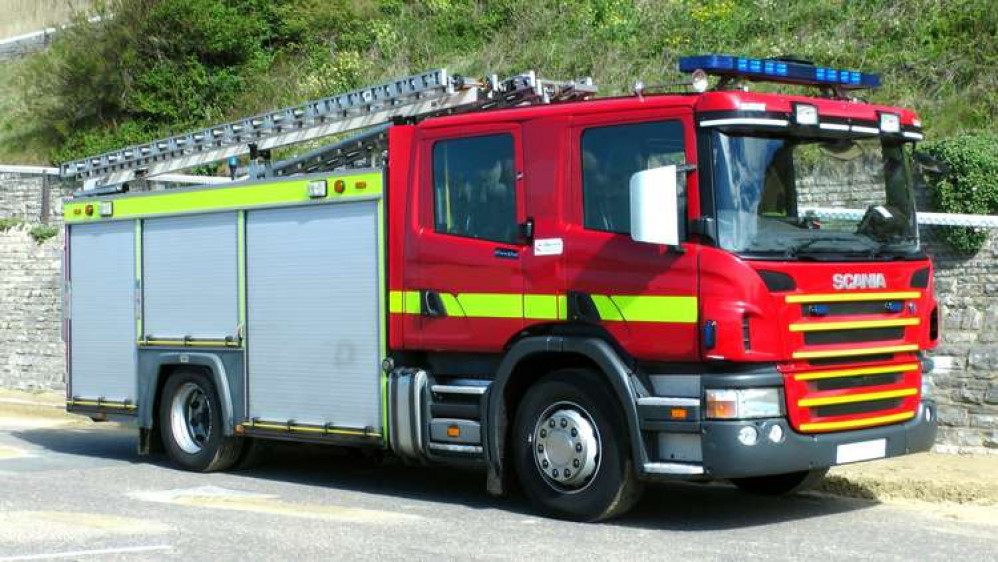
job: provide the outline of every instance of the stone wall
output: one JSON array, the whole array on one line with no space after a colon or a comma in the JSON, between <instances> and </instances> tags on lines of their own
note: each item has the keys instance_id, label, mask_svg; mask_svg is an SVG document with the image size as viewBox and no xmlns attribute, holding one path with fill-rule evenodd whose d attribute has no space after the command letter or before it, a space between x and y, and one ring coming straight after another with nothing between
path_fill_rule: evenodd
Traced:
<instances>
[{"instance_id":1,"label":"stone wall","mask_svg":"<svg viewBox=\"0 0 998 562\"><path fill-rule=\"evenodd\" d=\"M4 173L0 172L0 219L7 218L17 218L34 223L41 222L42 216L44 184L48 182L48 221L61 222L63 198L69 194L70 188L53 176L47 176L40 174L30 174Z\"/></svg>"},{"instance_id":2,"label":"stone wall","mask_svg":"<svg viewBox=\"0 0 998 562\"><path fill-rule=\"evenodd\" d=\"M939 404L940 442L951 448L978 450L983 448L998 452L998 235L992 234L986 247L973 256L956 256L936 235L940 229L922 228L923 242L935 265L936 294L940 304L941 342L934 354L936 369L927 379Z\"/></svg>"},{"instance_id":3,"label":"stone wall","mask_svg":"<svg viewBox=\"0 0 998 562\"><path fill-rule=\"evenodd\" d=\"M19 219L25 223L0 231L0 387L23 389L38 389L57 390L64 388L64 347L61 339L62 319L61 296L61 262L63 243L62 233L41 243L36 242L30 233L31 227L41 223L45 177L39 174L0 173L0 219ZM70 187L50 177L48 181L48 222L56 227L62 224L62 199L69 193Z\"/></svg>"},{"instance_id":4,"label":"stone wall","mask_svg":"<svg viewBox=\"0 0 998 562\"><path fill-rule=\"evenodd\" d=\"M0 387L32 390L37 389L57 390L64 388L64 347L61 340L61 279L62 233L40 244L30 236L28 224L0 231Z\"/></svg>"}]
</instances>

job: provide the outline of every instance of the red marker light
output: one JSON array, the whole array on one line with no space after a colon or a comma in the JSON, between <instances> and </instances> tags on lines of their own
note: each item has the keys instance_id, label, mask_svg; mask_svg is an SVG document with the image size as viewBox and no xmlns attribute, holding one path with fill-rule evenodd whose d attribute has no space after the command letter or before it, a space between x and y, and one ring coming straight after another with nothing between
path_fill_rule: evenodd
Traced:
<instances>
[{"instance_id":1,"label":"red marker light","mask_svg":"<svg viewBox=\"0 0 998 562\"><path fill-rule=\"evenodd\" d=\"M339 194L340 194L344 193L345 189L345 182L342 180L336 180L334 183L334 191Z\"/></svg>"},{"instance_id":2,"label":"red marker light","mask_svg":"<svg viewBox=\"0 0 998 562\"><path fill-rule=\"evenodd\" d=\"M92 216L94 211L93 205L89 204L85 206L85 214L88 216Z\"/></svg>"}]
</instances>

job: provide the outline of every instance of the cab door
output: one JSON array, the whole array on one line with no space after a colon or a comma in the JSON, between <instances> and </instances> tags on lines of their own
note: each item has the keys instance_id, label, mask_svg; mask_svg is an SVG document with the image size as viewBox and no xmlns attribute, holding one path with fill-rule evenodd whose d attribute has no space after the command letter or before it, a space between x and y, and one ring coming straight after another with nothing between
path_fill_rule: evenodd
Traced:
<instances>
[{"instance_id":1,"label":"cab door","mask_svg":"<svg viewBox=\"0 0 998 562\"><path fill-rule=\"evenodd\" d=\"M696 175L690 172L696 165L695 138L691 109L687 108L664 108L626 114L581 116L573 119L570 137L572 149L568 217L570 234L565 239L566 283L569 319L602 325L633 357L654 361L694 361L699 357L697 246L688 244L675 248L637 242L630 237L630 178L635 172L673 164L679 167L680 213L687 213L686 194L696 194Z\"/></svg>"},{"instance_id":2,"label":"cab door","mask_svg":"<svg viewBox=\"0 0 998 562\"><path fill-rule=\"evenodd\" d=\"M523 273L521 257L524 247L519 231L524 218L522 188L523 162L519 124L494 125L422 130L418 138L418 167L413 177L418 183L414 226L408 239L406 267L403 274L405 290L411 304L418 298L419 319L410 325L416 328L406 337L418 348L429 350L477 352L500 352L508 340L523 327Z\"/></svg>"}]
</instances>

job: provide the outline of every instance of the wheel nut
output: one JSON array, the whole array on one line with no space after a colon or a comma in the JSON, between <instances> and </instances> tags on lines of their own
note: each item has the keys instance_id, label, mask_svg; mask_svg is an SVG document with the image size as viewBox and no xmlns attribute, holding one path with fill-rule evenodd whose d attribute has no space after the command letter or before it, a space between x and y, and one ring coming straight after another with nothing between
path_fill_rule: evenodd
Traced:
<instances>
[{"instance_id":1,"label":"wheel nut","mask_svg":"<svg viewBox=\"0 0 998 562\"><path fill-rule=\"evenodd\" d=\"M568 427L567 426L568 422L567 421L564 417L560 420L560 424L562 428Z\"/></svg>"},{"instance_id":2,"label":"wheel nut","mask_svg":"<svg viewBox=\"0 0 998 562\"><path fill-rule=\"evenodd\" d=\"M543 444L538 444L537 449L539 453L543 453L544 449L544 448Z\"/></svg>"},{"instance_id":3,"label":"wheel nut","mask_svg":"<svg viewBox=\"0 0 998 562\"><path fill-rule=\"evenodd\" d=\"M578 459L574 459L573 462L573 467L578 468L579 468L580 464L580 460Z\"/></svg>"},{"instance_id":4,"label":"wheel nut","mask_svg":"<svg viewBox=\"0 0 998 562\"><path fill-rule=\"evenodd\" d=\"M546 469L549 465L549 462L546 460L542 460L542 467Z\"/></svg>"},{"instance_id":5,"label":"wheel nut","mask_svg":"<svg viewBox=\"0 0 998 562\"><path fill-rule=\"evenodd\" d=\"M577 452L581 453L583 448L581 444L582 443L577 443L575 447L576 452Z\"/></svg>"},{"instance_id":6,"label":"wheel nut","mask_svg":"<svg viewBox=\"0 0 998 562\"><path fill-rule=\"evenodd\" d=\"M559 476L559 472L558 469L553 469L552 475L556 478Z\"/></svg>"},{"instance_id":7,"label":"wheel nut","mask_svg":"<svg viewBox=\"0 0 998 562\"><path fill-rule=\"evenodd\" d=\"M547 434L546 430L542 428L539 433L541 438L545 438Z\"/></svg>"},{"instance_id":8,"label":"wheel nut","mask_svg":"<svg viewBox=\"0 0 998 562\"><path fill-rule=\"evenodd\" d=\"M576 437L578 434L578 433L577 429L573 427L571 430L571 435L572 437Z\"/></svg>"},{"instance_id":9,"label":"wheel nut","mask_svg":"<svg viewBox=\"0 0 998 562\"><path fill-rule=\"evenodd\" d=\"M570 471L567 469L565 469L564 472L564 476L566 479L570 477Z\"/></svg>"},{"instance_id":10,"label":"wheel nut","mask_svg":"<svg viewBox=\"0 0 998 562\"><path fill-rule=\"evenodd\" d=\"M554 428L556 423L554 419L550 419L549 422L549 427Z\"/></svg>"}]
</instances>

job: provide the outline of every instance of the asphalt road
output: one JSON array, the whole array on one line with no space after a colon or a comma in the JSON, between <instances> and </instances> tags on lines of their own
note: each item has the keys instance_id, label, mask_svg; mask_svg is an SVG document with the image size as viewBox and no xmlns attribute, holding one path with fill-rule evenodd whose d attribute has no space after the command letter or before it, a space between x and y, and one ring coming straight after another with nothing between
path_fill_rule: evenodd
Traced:
<instances>
[{"instance_id":1,"label":"asphalt road","mask_svg":"<svg viewBox=\"0 0 998 562\"><path fill-rule=\"evenodd\" d=\"M723 485L666 485L651 487L635 511L620 520L598 525L573 524L536 517L522 498L494 499L486 494L482 474L444 469L413 469L346 455L327 449L282 448L261 468L225 474L195 474L169 469L164 458L138 458L133 431L107 425L55 425L58 421L0 417L0 561L48 559L111 560L354 560L538 559L556 561L599 559L710 560L998 560L998 521L960 517L929 508L811 495L785 499L759 499Z\"/></svg>"}]
</instances>

